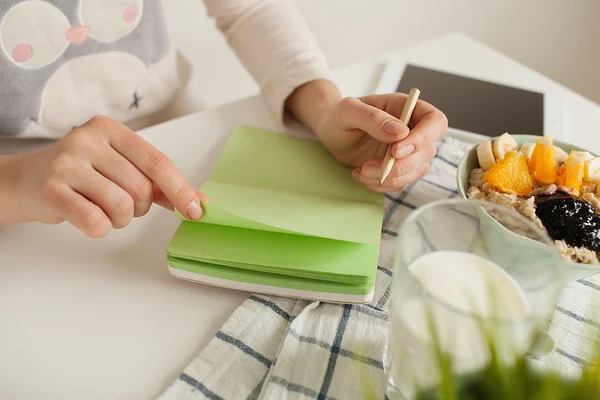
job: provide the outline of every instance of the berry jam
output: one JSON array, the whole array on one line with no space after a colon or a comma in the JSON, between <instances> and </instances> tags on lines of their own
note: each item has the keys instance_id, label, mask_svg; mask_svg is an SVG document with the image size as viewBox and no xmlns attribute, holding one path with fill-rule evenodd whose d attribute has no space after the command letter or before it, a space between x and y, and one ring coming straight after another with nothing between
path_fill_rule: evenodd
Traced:
<instances>
[{"instance_id":1,"label":"berry jam","mask_svg":"<svg viewBox=\"0 0 600 400\"><path fill-rule=\"evenodd\" d=\"M536 198L536 214L547 230L551 238L555 240L563 240L569 245L573 247L584 247L594 251L600 251L600 215L596 214L592 205L587 202L565 194L558 194L550 196L543 196Z\"/></svg>"}]
</instances>

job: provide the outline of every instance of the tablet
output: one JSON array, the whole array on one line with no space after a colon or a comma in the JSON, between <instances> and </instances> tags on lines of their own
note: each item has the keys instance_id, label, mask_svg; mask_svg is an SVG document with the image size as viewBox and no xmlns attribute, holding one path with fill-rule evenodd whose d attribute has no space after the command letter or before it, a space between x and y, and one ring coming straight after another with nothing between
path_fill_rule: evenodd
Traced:
<instances>
[{"instance_id":1,"label":"tablet","mask_svg":"<svg viewBox=\"0 0 600 400\"><path fill-rule=\"evenodd\" d=\"M429 102L442 111L448 117L449 125L448 134L475 143L506 133L550 136L558 140L566 141L562 123L563 108L558 94L484 80L400 61L392 61L387 65L377 88L376 93L408 92L414 87L421 91L420 99Z\"/></svg>"}]
</instances>

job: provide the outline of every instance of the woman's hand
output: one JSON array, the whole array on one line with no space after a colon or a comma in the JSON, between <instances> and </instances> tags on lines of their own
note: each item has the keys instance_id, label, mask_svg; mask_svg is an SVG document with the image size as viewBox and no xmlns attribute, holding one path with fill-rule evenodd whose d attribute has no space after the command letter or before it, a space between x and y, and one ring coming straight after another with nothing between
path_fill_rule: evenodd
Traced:
<instances>
[{"instance_id":1,"label":"woman's hand","mask_svg":"<svg viewBox=\"0 0 600 400\"><path fill-rule=\"evenodd\" d=\"M367 96L359 98L342 98L333 84L325 81L315 81L298 88L288 101L288 107L295 115L312 129L336 159L345 165L355 167L353 177L368 188L377 192L389 192L396 191L425 175L429 169L429 163L436 154L436 142L447 130L447 119L443 113L428 103L419 100L407 127L398 119L408 96L400 93ZM379 176L383 159L389 145L392 145L392 153L396 158L393 169L383 185L379 186Z\"/></svg>"},{"instance_id":2,"label":"woman's hand","mask_svg":"<svg viewBox=\"0 0 600 400\"><path fill-rule=\"evenodd\" d=\"M104 117L96 117L74 130L54 145L40 152L5 158L1 163L0 186L11 182L11 197L2 199L0 215L0 223L35 221L52 224L67 221L92 238L104 237L113 229L123 228L131 222L132 218L145 215L153 202L170 209L177 208L187 219L198 220L203 216L199 200L208 201L206 197L190 185L167 157L135 133L119 123Z\"/></svg>"}]
</instances>

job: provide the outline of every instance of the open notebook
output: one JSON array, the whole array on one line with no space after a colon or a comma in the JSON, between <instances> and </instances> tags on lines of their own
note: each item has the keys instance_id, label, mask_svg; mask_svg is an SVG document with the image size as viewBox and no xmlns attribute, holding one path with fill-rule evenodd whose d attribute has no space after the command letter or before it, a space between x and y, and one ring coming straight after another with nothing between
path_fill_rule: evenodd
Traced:
<instances>
[{"instance_id":1,"label":"open notebook","mask_svg":"<svg viewBox=\"0 0 600 400\"><path fill-rule=\"evenodd\" d=\"M326 301L351 302L368 302L372 297L378 259L383 208L383 196L369 191L353 180L349 169L337 162L319 142L247 126L239 126L229 140L210 178L200 189L211 199L211 204L203 204L205 215L201 222L183 220L166 249L171 274L183 279L252 292Z\"/></svg>"}]
</instances>

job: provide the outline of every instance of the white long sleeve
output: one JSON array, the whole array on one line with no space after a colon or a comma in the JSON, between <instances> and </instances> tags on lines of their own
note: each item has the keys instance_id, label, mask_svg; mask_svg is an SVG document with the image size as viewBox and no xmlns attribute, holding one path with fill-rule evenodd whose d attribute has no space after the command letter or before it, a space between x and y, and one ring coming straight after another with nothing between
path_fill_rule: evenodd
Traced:
<instances>
[{"instance_id":1,"label":"white long sleeve","mask_svg":"<svg viewBox=\"0 0 600 400\"><path fill-rule=\"evenodd\" d=\"M282 121L284 115L284 102L295 89L303 84L316 79L334 80L324 57L307 25L293 4L288 0L205 0L209 16L215 19L218 27L225 36L227 41L245 67L257 82L268 105L274 114Z\"/></svg>"}]
</instances>

